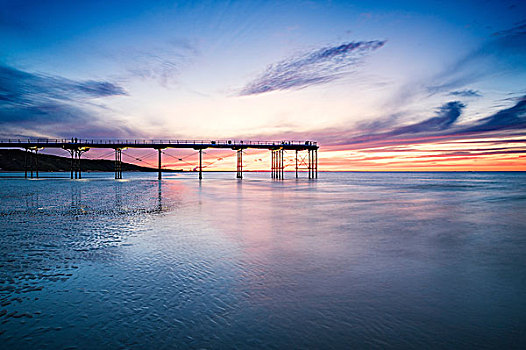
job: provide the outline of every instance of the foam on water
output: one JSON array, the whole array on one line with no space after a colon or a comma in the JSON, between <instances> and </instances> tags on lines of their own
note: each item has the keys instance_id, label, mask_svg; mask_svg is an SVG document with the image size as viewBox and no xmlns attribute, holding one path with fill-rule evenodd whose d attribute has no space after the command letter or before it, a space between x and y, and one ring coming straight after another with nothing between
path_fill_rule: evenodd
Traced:
<instances>
[{"instance_id":1,"label":"foam on water","mask_svg":"<svg viewBox=\"0 0 526 350\"><path fill-rule=\"evenodd\" d=\"M207 173L201 183L191 174L167 174L161 182L154 179L156 174L125 174L126 180L113 181L110 174L86 174L87 179L73 181L53 176L31 181L4 175L0 182L0 343L9 348L308 348L399 347L473 348L522 347L526 344L526 215L526 173L321 173L318 181L300 180L271 181L268 174L249 173L239 182L233 174Z\"/></svg>"}]
</instances>

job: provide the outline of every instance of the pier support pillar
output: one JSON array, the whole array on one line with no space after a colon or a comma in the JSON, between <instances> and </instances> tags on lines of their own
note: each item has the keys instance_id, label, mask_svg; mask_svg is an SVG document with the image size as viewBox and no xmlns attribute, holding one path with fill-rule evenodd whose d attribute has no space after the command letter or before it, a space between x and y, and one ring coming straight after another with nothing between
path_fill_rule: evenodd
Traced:
<instances>
[{"instance_id":1,"label":"pier support pillar","mask_svg":"<svg viewBox=\"0 0 526 350\"><path fill-rule=\"evenodd\" d=\"M312 150L308 149L310 150L307 150L308 154L307 167L309 171L309 179L312 179Z\"/></svg>"},{"instance_id":2,"label":"pier support pillar","mask_svg":"<svg viewBox=\"0 0 526 350\"><path fill-rule=\"evenodd\" d=\"M281 150L279 150L276 152L277 156L277 174L277 179L281 179Z\"/></svg>"},{"instance_id":3,"label":"pier support pillar","mask_svg":"<svg viewBox=\"0 0 526 350\"><path fill-rule=\"evenodd\" d=\"M276 174L275 177L276 179L280 179L280 152L278 149L276 152L275 150L276 156L275 170Z\"/></svg>"},{"instance_id":4,"label":"pier support pillar","mask_svg":"<svg viewBox=\"0 0 526 350\"><path fill-rule=\"evenodd\" d=\"M240 179L242 179L243 175L243 162L242 157L243 153L243 149L238 149L237 152L237 173L236 177Z\"/></svg>"},{"instance_id":5,"label":"pier support pillar","mask_svg":"<svg viewBox=\"0 0 526 350\"><path fill-rule=\"evenodd\" d=\"M162 153L161 149L158 149L158 180L161 180L162 178L162 160L161 153Z\"/></svg>"},{"instance_id":6,"label":"pier support pillar","mask_svg":"<svg viewBox=\"0 0 526 350\"><path fill-rule=\"evenodd\" d=\"M71 156L71 165L70 178L73 179L82 179L81 159L81 155L89 150L89 148L73 148L71 149L67 149Z\"/></svg>"},{"instance_id":7,"label":"pier support pillar","mask_svg":"<svg viewBox=\"0 0 526 350\"><path fill-rule=\"evenodd\" d=\"M78 179L80 179L82 178L81 163L80 159L81 157L81 152L78 148L77 151L77 163L78 175Z\"/></svg>"},{"instance_id":8,"label":"pier support pillar","mask_svg":"<svg viewBox=\"0 0 526 350\"><path fill-rule=\"evenodd\" d=\"M36 177L38 180L39 176L38 157L38 148L36 148L35 151L35 167Z\"/></svg>"},{"instance_id":9,"label":"pier support pillar","mask_svg":"<svg viewBox=\"0 0 526 350\"><path fill-rule=\"evenodd\" d=\"M279 150L275 150L274 153L274 177L275 179L279 179L280 177L279 169L280 159L280 152Z\"/></svg>"},{"instance_id":10,"label":"pier support pillar","mask_svg":"<svg viewBox=\"0 0 526 350\"><path fill-rule=\"evenodd\" d=\"M271 152L271 177L272 179L276 179L277 177L277 150L272 149Z\"/></svg>"},{"instance_id":11,"label":"pier support pillar","mask_svg":"<svg viewBox=\"0 0 526 350\"><path fill-rule=\"evenodd\" d=\"M30 157L29 161L30 165L30 178L33 178L34 170L34 157L33 152L34 151L30 150Z\"/></svg>"},{"instance_id":12,"label":"pier support pillar","mask_svg":"<svg viewBox=\"0 0 526 350\"><path fill-rule=\"evenodd\" d=\"M315 162L314 163L314 178L318 179L318 152L316 148L314 151Z\"/></svg>"},{"instance_id":13,"label":"pier support pillar","mask_svg":"<svg viewBox=\"0 0 526 350\"><path fill-rule=\"evenodd\" d=\"M307 164L309 176L309 179L317 179L318 177L318 154L317 149L308 149L308 159Z\"/></svg>"},{"instance_id":14,"label":"pier support pillar","mask_svg":"<svg viewBox=\"0 0 526 350\"><path fill-rule=\"evenodd\" d=\"M120 148L116 148L115 151L115 179L122 179L122 151Z\"/></svg>"},{"instance_id":15,"label":"pier support pillar","mask_svg":"<svg viewBox=\"0 0 526 350\"><path fill-rule=\"evenodd\" d=\"M75 153L73 149L68 149L69 154L70 152L71 158L71 171L70 178L73 179L74 177L74 173L75 161L74 157Z\"/></svg>"},{"instance_id":16,"label":"pier support pillar","mask_svg":"<svg viewBox=\"0 0 526 350\"><path fill-rule=\"evenodd\" d=\"M271 178L274 178L274 150L271 150Z\"/></svg>"},{"instance_id":17,"label":"pier support pillar","mask_svg":"<svg viewBox=\"0 0 526 350\"><path fill-rule=\"evenodd\" d=\"M283 148L278 150L271 150L271 178L276 179L284 179L284 152Z\"/></svg>"},{"instance_id":18,"label":"pier support pillar","mask_svg":"<svg viewBox=\"0 0 526 350\"><path fill-rule=\"evenodd\" d=\"M199 149L199 180L202 180L202 149Z\"/></svg>"},{"instance_id":19,"label":"pier support pillar","mask_svg":"<svg viewBox=\"0 0 526 350\"><path fill-rule=\"evenodd\" d=\"M30 174L30 178L34 178L34 173L36 176L36 178L39 178L38 158L38 154L39 148L37 147L29 147L31 148L26 148L25 161L25 178L28 178L28 171Z\"/></svg>"},{"instance_id":20,"label":"pier support pillar","mask_svg":"<svg viewBox=\"0 0 526 350\"><path fill-rule=\"evenodd\" d=\"M298 150L296 150L295 153L295 177L298 178Z\"/></svg>"},{"instance_id":21,"label":"pier support pillar","mask_svg":"<svg viewBox=\"0 0 526 350\"><path fill-rule=\"evenodd\" d=\"M26 147L25 152L24 163L25 175L26 180L28 176L28 155L29 151Z\"/></svg>"},{"instance_id":22,"label":"pier support pillar","mask_svg":"<svg viewBox=\"0 0 526 350\"><path fill-rule=\"evenodd\" d=\"M280 151L280 179L284 180L284 151L282 148Z\"/></svg>"}]
</instances>

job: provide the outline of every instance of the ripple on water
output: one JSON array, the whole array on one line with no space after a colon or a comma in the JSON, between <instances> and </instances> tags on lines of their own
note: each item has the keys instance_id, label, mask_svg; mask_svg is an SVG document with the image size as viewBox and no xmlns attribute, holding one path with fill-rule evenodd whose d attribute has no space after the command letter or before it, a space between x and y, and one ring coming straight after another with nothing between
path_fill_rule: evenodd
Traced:
<instances>
[{"instance_id":1,"label":"ripple on water","mask_svg":"<svg viewBox=\"0 0 526 350\"><path fill-rule=\"evenodd\" d=\"M17 319L30 319L39 314L24 308L28 305L29 309L44 288L52 288L55 283L64 283L76 273L78 265L86 261L111 260L121 253L110 248L118 248L126 237L137 232L141 226L150 216L160 214L168 209L168 204L163 208L159 208L158 198L154 194L158 189L147 184L142 186L146 191L129 195L126 189L118 188L110 184L103 186L84 186L74 187L66 181L56 180L48 182L29 182L13 180L13 185L0 188L1 205L0 210L0 246L4 254L0 255L0 304L3 308L0 314L2 333L8 334L13 328L8 324ZM116 197L117 201L108 201L108 196Z\"/></svg>"},{"instance_id":2,"label":"ripple on water","mask_svg":"<svg viewBox=\"0 0 526 350\"><path fill-rule=\"evenodd\" d=\"M526 222L522 216L525 178L509 175L503 180L491 174L323 174L317 182L304 180L270 181L265 174L249 174L242 182L229 179L230 174L213 174L204 182L174 174L160 182L138 177L126 182L91 180L76 182L61 180L27 181L8 179L9 185L0 187L0 341L9 348L25 347L42 348L88 348L94 344L104 348L368 348L426 348L494 347L524 343L524 261Z\"/></svg>"}]
</instances>

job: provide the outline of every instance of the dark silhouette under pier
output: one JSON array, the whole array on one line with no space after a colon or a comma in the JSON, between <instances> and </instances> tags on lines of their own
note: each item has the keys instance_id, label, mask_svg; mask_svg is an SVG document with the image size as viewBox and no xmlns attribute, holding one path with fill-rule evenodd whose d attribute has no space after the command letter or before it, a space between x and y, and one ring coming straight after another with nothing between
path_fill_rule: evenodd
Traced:
<instances>
[{"instance_id":1,"label":"dark silhouette under pier","mask_svg":"<svg viewBox=\"0 0 526 350\"><path fill-rule=\"evenodd\" d=\"M222 141L184 140L102 140L73 138L71 139L12 139L0 140L0 148L21 148L26 150L25 175L26 179L29 173L32 178L34 173L38 179L38 152L45 148L63 149L69 152L71 156L71 179L80 179L82 175L80 161L82 154L93 148L115 149L115 179L122 179L122 150L130 148L150 148L158 151L158 179L162 179L162 150L170 148L193 149L199 152L199 162L198 167L199 179L202 179L203 168L202 159L202 150L207 149L230 149L237 152L237 168L236 177L241 179L243 175L243 149L263 149L271 151L271 178L276 179L284 179L284 151L295 151L295 175L297 179L301 166L299 159L299 152L307 151L307 155L300 160L306 165L309 179L317 179L318 167L318 151L319 147L315 141L251 141L229 140Z\"/></svg>"}]
</instances>

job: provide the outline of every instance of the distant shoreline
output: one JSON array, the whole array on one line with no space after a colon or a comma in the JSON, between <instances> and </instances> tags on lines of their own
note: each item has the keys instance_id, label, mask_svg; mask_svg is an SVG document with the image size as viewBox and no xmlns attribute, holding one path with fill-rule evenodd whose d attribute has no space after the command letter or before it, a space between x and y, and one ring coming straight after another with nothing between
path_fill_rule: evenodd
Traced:
<instances>
[{"instance_id":1,"label":"distant shoreline","mask_svg":"<svg viewBox=\"0 0 526 350\"><path fill-rule=\"evenodd\" d=\"M21 172L30 171L30 167L26 167L31 160L24 151L16 149L0 149L0 172ZM39 153L38 156L38 172L62 172L66 173L71 171L71 158L53 155ZM101 159L85 159L80 160L82 172L114 172L115 164L113 160ZM129 163L122 162L122 170L126 172L158 172L157 168L141 166ZM182 169L162 169L163 172L182 172ZM33 157L33 170L36 170L36 161Z\"/></svg>"},{"instance_id":2,"label":"distant shoreline","mask_svg":"<svg viewBox=\"0 0 526 350\"><path fill-rule=\"evenodd\" d=\"M526 170L319 170L320 173L500 173L524 173ZM13 173L25 171L26 152L16 149L0 149L0 173ZM71 158L45 154L38 154L38 172L61 173L69 173L71 170ZM83 173L95 173L114 172L114 161L105 159L81 159L81 167ZM123 162L122 167L123 172L158 172L158 168L141 166ZM164 173L198 173L198 171L179 169L164 169L160 170ZM206 173L235 173L236 169L228 170L210 170L202 169ZM270 165L268 170L244 170L245 173L270 173ZM285 173L294 173L295 169L285 170ZM300 169L299 173L306 173L307 169Z\"/></svg>"},{"instance_id":3,"label":"distant shoreline","mask_svg":"<svg viewBox=\"0 0 526 350\"><path fill-rule=\"evenodd\" d=\"M526 173L526 170L477 170L473 171L461 170L428 170L408 171L386 170L327 170L325 171L319 171L319 173ZM198 171L162 169L161 173L193 173L197 174L200 172ZM203 170L203 173L236 173L236 170ZM83 170L82 173L113 173L113 170ZM149 168L153 170L146 171L142 170L127 170L122 172L133 173L146 172L150 173L154 172L158 172L158 170L154 168ZM4 170L0 167L0 174L7 174L24 172L24 170ZM52 171L47 171L38 169L40 173L70 173L70 170ZM267 170L244 170L244 173L271 173ZM295 173L295 170L286 170L285 173L291 174ZM307 173L307 170L300 170L299 173Z\"/></svg>"}]
</instances>

